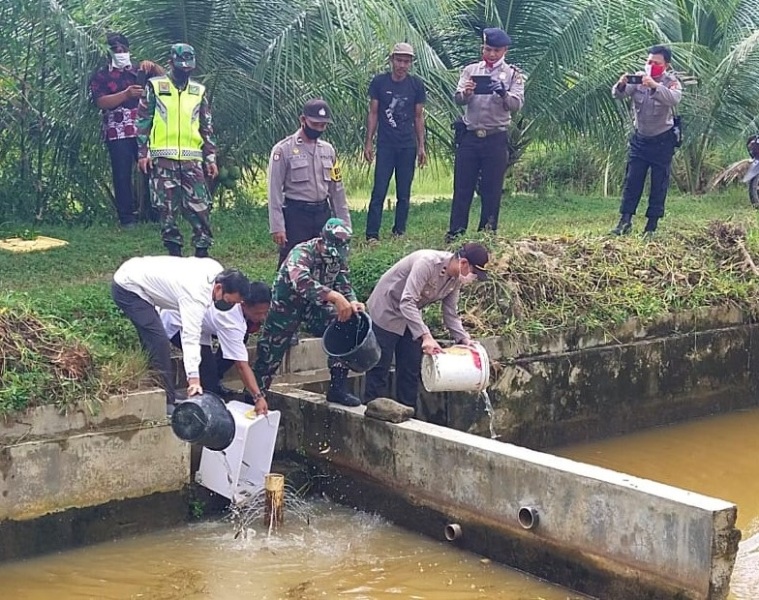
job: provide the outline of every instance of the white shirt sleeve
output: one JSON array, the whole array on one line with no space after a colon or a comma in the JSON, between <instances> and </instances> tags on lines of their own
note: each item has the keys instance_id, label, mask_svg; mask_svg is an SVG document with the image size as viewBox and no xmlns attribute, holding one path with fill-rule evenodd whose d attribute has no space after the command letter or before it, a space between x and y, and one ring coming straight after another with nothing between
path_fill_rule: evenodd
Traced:
<instances>
[{"instance_id":1,"label":"white shirt sleeve","mask_svg":"<svg viewBox=\"0 0 759 600\"><path fill-rule=\"evenodd\" d=\"M208 304L196 299L186 297L179 300L179 312L182 325L181 336L184 368L188 378L199 376L199 368L201 357L200 342L202 323Z\"/></svg>"},{"instance_id":2,"label":"white shirt sleeve","mask_svg":"<svg viewBox=\"0 0 759 600\"><path fill-rule=\"evenodd\" d=\"M248 352L244 340L245 335L247 331L247 325L242 312L241 305L237 305L228 311L219 311L213 306L209 308L209 312L213 325L214 332L217 337L222 354L225 359L236 361L248 361Z\"/></svg>"}]
</instances>

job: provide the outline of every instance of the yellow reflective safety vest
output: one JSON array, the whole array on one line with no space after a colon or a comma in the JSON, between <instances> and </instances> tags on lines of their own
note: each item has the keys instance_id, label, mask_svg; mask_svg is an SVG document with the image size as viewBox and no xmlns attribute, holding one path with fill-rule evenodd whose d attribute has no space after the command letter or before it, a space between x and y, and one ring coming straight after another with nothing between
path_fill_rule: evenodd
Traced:
<instances>
[{"instance_id":1,"label":"yellow reflective safety vest","mask_svg":"<svg viewBox=\"0 0 759 600\"><path fill-rule=\"evenodd\" d=\"M185 89L180 92L167 75L150 78L156 102L148 149L152 158L167 158L175 160L203 160L202 148L203 142L199 129L199 113L205 87L190 78Z\"/></svg>"}]
</instances>

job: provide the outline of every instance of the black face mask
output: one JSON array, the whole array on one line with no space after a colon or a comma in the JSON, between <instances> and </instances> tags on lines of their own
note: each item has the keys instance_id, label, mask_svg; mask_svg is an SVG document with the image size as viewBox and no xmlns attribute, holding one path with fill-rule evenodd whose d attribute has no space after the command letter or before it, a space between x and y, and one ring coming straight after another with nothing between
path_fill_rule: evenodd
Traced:
<instances>
[{"instance_id":1,"label":"black face mask","mask_svg":"<svg viewBox=\"0 0 759 600\"><path fill-rule=\"evenodd\" d=\"M231 310L235 305L235 303L229 302L223 299L214 300L214 305L217 310L224 312Z\"/></svg>"},{"instance_id":2,"label":"black face mask","mask_svg":"<svg viewBox=\"0 0 759 600\"><path fill-rule=\"evenodd\" d=\"M172 76L174 80L177 84L183 85L188 81L189 77L189 72L183 69L175 68L172 71Z\"/></svg>"},{"instance_id":3,"label":"black face mask","mask_svg":"<svg viewBox=\"0 0 759 600\"><path fill-rule=\"evenodd\" d=\"M303 128L304 133L308 139L315 140L322 135L323 131L316 130L310 127L304 123Z\"/></svg>"}]
</instances>

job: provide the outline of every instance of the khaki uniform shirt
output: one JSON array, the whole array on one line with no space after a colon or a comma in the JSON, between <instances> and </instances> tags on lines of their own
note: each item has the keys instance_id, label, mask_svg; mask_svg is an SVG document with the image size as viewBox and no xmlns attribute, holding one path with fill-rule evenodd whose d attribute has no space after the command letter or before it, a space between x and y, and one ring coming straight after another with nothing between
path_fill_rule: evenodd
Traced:
<instances>
[{"instance_id":1,"label":"khaki uniform shirt","mask_svg":"<svg viewBox=\"0 0 759 600\"><path fill-rule=\"evenodd\" d=\"M503 62L491 69L487 67L484 61L467 65L462 72L456 89L455 98L456 103L466 106L463 120L469 130L506 128L511 123L511 113L520 110L524 103L524 82L522 73L515 67ZM495 94L481 95L473 94L467 97L463 95L465 85L473 75L490 75L494 81L500 81L505 84L507 92L503 98Z\"/></svg>"},{"instance_id":2,"label":"khaki uniform shirt","mask_svg":"<svg viewBox=\"0 0 759 600\"><path fill-rule=\"evenodd\" d=\"M346 197L334 148L326 141L318 140L314 143L304 138L300 130L275 145L271 153L268 169L268 192L270 233L285 232L285 223L282 208L286 197L295 200L317 203L329 199L334 214L350 226L351 222Z\"/></svg>"},{"instance_id":3,"label":"khaki uniform shirt","mask_svg":"<svg viewBox=\"0 0 759 600\"><path fill-rule=\"evenodd\" d=\"M436 301L442 301L442 313L444 322L456 343L469 339L458 315L457 304L461 285L458 278L446 275L445 270L453 255L449 252L430 250L418 250L398 262L381 277L367 301L367 309L372 319L379 327L397 335L403 335L407 327L415 340L430 331L423 321L420 309Z\"/></svg>"},{"instance_id":4,"label":"khaki uniform shirt","mask_svg":"<svg viewBox=\"0 0 759 600\"><path fill-rule=\"evenodd\" d=\"M671 73L665 73L662 77L656 88L647 88L640 84L628 84L621 91L615 83L612 89L612 97L617 98L632 97L634 124L636 131L644 137L651 137L659 135L671 129L674 125L674 107L681 102L682 94L682 87L678 80Z\"/></svg>"}]
</instances>

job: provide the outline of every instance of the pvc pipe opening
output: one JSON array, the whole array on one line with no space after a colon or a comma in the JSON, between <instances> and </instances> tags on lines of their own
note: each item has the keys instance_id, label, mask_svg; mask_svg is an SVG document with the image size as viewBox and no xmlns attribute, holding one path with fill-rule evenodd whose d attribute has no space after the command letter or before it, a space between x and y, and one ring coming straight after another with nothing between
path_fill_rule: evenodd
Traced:
<instances>
[{"instance_id":1,"label":"pvc pipe opening","mask_svg":"<svg viewBox=\"0 0 759 600\"><path fill-rule=\"evenodd\" d=\"M445 526L444 534L447 541L452 541L456 540L460 538L462 534L462 530L460 525L456 523L452 523Z\"/></svg>"},{"instance_id":2,"label":"pvc pipe opening","mask_svg":"<svg viewBox=\"0 0 759 600\"><path fill-rule=\"evenodd\" d=\"M536 508L528 506L524 506L519 509L518 514L518 519L519 523L524 529L529 530L537 526L539 521L539 515Z\"/></svg>"}]
</instances>

